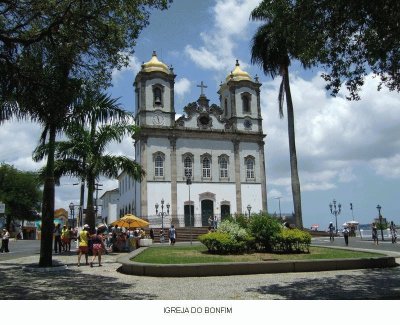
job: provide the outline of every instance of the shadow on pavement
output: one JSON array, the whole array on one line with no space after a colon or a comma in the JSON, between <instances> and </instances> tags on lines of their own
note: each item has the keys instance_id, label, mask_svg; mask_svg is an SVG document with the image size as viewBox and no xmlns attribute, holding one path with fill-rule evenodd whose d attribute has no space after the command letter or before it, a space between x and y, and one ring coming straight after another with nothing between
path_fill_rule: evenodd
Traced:
<instances>
[{"instance_id":1,"label":"shadow on pavement","mask_svg":"<svg viewBox=\"0 0 400 325\"><path fill-rule=\"evenodd\" d=\"M276 299L303 300L359 300L378 299L387 300L400 299L400 271L399 267L385 269L369 269L361 270L361 274L353 275L339 275L333 278L324 277L322 272L314 279L305 279L298 278L292 283L283 283L275 284L253 288L248 288L246 292L254 292L267 295L274 295Z\"/></svg>"},{"instance_id":2,"label":"shadow on pavement","mask_svg":"<svg viewBox=\"0 0 400 325\"><path fill-rule=\"evenodd\" d=\"M128 289L126 284L120 283L114 278L105 275L91 274L84 273L79 270L67 270L45 273L34 271L23 270L20 266L15 266L15 264L1 264L6 267L0 270L2 300L103 300L113 299L120 300L147 300L156 299L158 296L138 292L134 292L134 285L130 285Z\"/></svg>"}]
</instances>

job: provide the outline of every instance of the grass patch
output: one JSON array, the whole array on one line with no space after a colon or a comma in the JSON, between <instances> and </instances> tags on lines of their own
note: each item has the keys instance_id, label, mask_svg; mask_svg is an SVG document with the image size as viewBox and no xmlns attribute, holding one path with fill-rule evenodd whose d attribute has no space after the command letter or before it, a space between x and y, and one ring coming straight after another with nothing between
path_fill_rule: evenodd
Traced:
<instances>
[{"instance_id":1,"label":"grass patch","mask_svg":"<svg viewBox=\"0 0 400 325\"><path fill-rule=\"evenodd\" d=\"M349 258L366 258L384 256L383 254L353 251L330 248L318 247L314 246L310 248L310 253L296 254L274 254L257 252L248 254L230 255L221 255L208 253L207 248L203 245L180 245L178 246L168 246L150 247L140 254L131 259L133 261L143 263L166 264L180 264L203 263L239 262L252 262L278 260L299 260Z\"/></svg>"}]
</instances>

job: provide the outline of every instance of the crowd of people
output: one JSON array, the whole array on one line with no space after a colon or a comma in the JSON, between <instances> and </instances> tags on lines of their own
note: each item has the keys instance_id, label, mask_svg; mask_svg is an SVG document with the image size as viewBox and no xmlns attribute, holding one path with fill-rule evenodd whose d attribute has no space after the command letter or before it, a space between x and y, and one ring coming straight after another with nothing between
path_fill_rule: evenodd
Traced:
<instances>
[{"instance_id":1,"label":"crowd of people","mask_svg":"<svg viewBox=\"0 0 400 325\"><path fill-rule=\"evenodd\" d=\"M85 264L92 267L97 260L99 266L102 266L102 254L107 254L113 252L129 252L140 247L140 243L141 239L148 238L143 228L128 229L115 226L109 227L102 225L92 231L87 223L84 225L82 230L78 234L78 229L73 229L65 225L55 224L53 233L54 235L54 253L71 252L71 242L76 241L77 245L76 249L78 253L78 267L81 263L82 256L85 256ZM176 241L176 231L173 224L168 231L168 237L170 245L174 245ZM150 229L149 237L154 241L154 230ZM161 229L160 236L160 242L163 242L163 232ZM92 257L89 263L90 254Z\"/></svg>"}]
</instances>

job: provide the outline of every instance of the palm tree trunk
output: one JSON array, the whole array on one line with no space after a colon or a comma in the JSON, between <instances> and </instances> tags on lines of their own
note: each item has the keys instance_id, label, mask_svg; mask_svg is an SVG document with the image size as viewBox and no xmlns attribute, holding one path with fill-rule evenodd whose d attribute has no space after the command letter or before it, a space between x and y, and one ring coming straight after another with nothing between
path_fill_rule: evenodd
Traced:
<instances>
[{"instance_id":1,"label":"palm tree trunk","mask_svg":"<svg viewBox=\"0 0 400 325\"><path fill-rule=\"evenodd\" d=\"M289 80L289 73L288 66L284 66L282 70L283 70L284 85L285 89L287 106L288 132L290 157L291 175L292 194L293 198L294 209L296 226L301 229L303 229L303 227L301 201L300 180L299 181L297 162L297 157L295 141L294 112Z\"/></svg>"},{"instance_id":2,"label":"palm tree trunk","mask_svg":"<svg viewBox=\"0 0 400 325\"><path fill-rule=\"evenodd\" d=\"M93 198L95 183L95 178L91 176L88 176L87 183L88 188L87 205L85 223L89 225L90 229L90 232L94 232L95 226L95 219L94 202Z\"/></svg>"},{"instance_id":3,"label":"palm tree trunk","mask_svg":"<svg viewBox=\"0 0 400 325\"><path fill-rule=\"evenodd\" d=\"M46 172L43 194L42 216L41 235L40 257L39 262L39 266L44 267L48 267L52 266L52 248L53 240L54 218L54 205L55 191L54 168L55 141L56 139L56 129L54 126L50 126L49 133L49 150L47 159Z\"/></svg>"}]
</instances>

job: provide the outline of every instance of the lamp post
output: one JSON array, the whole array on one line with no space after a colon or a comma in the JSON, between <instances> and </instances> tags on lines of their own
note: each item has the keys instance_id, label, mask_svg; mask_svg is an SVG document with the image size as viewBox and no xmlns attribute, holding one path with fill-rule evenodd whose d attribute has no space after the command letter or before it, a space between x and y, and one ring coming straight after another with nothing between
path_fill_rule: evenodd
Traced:
<instances>
[{"instance_id":1,"label":"lamp post","mask_svg":"<svg viewBox=\"0 0 400 325\"><path fill-rule=\"evenodd\" d=\"M335 216L336 224L336 234L338 233L337 218L337 217L341 212L341 206L340 202L336 207L336 201L335 199L332 201L334 202L329 204L331 214Z\"/></svg>"},{"instance_id":2,"label":"lamp post","mask_svg":"<svg viewBox=\"0 0 400 325\"><path fill-rule=\"evenodd\" d=\"M279 214L280 218L282 218L281 214L281 210L280 199L283 197L276 197L273 199L277 199L278 200L279 208Z\"/></svg>"},{"instance_id":3,"label":"lamp post","mask_svg":"<svg viewBox=\"0 0 400 325\"><path fill-rule=\"evenodd\" d=\"M378 204L376 208L377 208L378 212L380 226L381 234L382 241L384 241L383 231L382 222L381 208L382 207Z\"/></svg>"},{"instance_id":4,"label":"lamp post","mask_svg":"<svg viewBox=\"0 0 400 325\"><path fill-rule=\"evenodd\" d=\"M70 214L72 218L72 228L74 228L74 205L72 202L69 204Z\"/></svg>"},{"instance_id":5,"label":"lamp post","mask_svg":"<svg viewBox=\"0 0 400 325\"><path fill-rule=\"evenodd\" d=\"M80 201L78 214L77 221L77 226L78 228L82 226L83 215L84 201L85 183L83 180L79 183L75 183L72 185L80 185Z\"/></svg>"},{"instance_id":6,"label":"lamp post","mask_svg":"<svg viewBox=\"0 0 400 325\"><path fill-rule=\"evenodd\" d=\"M161 216L162 220L162 236L164 237L164 217L169 215L169 213L170 203L166 204L167 211L165 213L164 210L164 199L162 199L161 202L161 210L162 211L158 212L159 204L157 203L155 204L156 214L156 215ZM164 238L162 238L162 242L163 240Z\"/></svg>"},{"instance_id":7,"label":"lamp post","mask_svg":"<svg viewBox=\"0 0 400 325\"><path fill-rule=\"evenodd\" d=\"M190 232L190 242L192 246L192 226L193 228L192 222L191 205L192 207L191 203L190 190L190 186L192 183L191 177L188 174L186 181L187 186L188 184L189 194L189 214Z\"/></svg>"},{"instance_id":8,"label":"lamp post","mask_svg":"<svg viewBox=\"0 0 400 325\"><path fill-rule=\"evenodd\" d=\"M251 208L252 208L250 204L247 206L247 209L249 214L249 218L250 218Z\"/></svg>"},{"instance_id":9,"label":"lamp post","mask_svg":"<svg viewBox=\"0 0 400 325\"><path fill-rule=\"evenodd\" d=\"M350 203L350 207L352 214L352 219L354 222L353 209L353 205L354 204Z\"/></svg>"}]
</instances>

